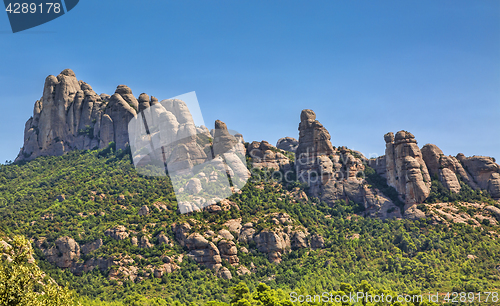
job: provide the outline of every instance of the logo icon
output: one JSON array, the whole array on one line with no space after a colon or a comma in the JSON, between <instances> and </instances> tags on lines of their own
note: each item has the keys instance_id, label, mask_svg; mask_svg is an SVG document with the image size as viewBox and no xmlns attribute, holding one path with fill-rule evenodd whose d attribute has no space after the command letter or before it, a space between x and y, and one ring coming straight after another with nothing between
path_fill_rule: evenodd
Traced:
<instances>
[{"instance_id":1,"label":"logo icon","mask_svg":"<svg viewBox=\"0 0 500 306\"><path fill-rule=\"evenodd\" d=\"M8 0L4 0L5 7L13 33L19 32L28 29L35 27L55 19L63 15L73 9L78 4L79 0L47 0L43 1L37 0L31 0L28 2L19 2Z\"/></svg>"},{"instance_id":2,"label":"logo icon","mask_svg":"<svg viewBox=\"0 0 500 306\"><path fill-rule=\"evenodd\" d=\"M196 125L190 110L194 110L195 119L203 121L196 96L193 92L182 96L191 103L189 107L182 99L169 99L157 102L142 110L129 122L128 129L130 146L134 164L138 172L143 175L158 176L169 176L178 202L178 208L181 213L188 213L216 203L230 196L241 189L250 177L250 173L246 165L245 148L242 135L230 131L222 121L216 120L215 128L210 131L203 125Z\"/></svg>"}]
</instances>

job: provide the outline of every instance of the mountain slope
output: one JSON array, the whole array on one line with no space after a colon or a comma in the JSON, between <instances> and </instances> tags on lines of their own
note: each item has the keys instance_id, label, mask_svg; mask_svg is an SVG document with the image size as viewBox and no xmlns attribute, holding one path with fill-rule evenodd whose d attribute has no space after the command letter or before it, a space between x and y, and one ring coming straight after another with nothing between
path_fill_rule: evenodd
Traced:
<instances>
[{"instance_id":1,"label":"mountain slope","mask_svg":"<svg viewBox=\"0 0 500 306\"><path fill-rule=\"evenodd\" d=\"M135 172L128 154L121 152L115 154L111 148L107 151L76 151L60 157L42 157L24 164L2 165L0 171L0 196L2 200L0 230L10 234L23 234L33 239L42 267L58 282L66 282L81 294L108 299L121 299L136 292L149 297L160 297L168 301L197 302L215 299L229 301L229 288L244 280L252 290L258 282L265 282L273 288L282 288L285 292L302 287L309 291L338 290L342 282L355 284L367 279L376 288L407 292L413 289L428 290L490 290L500 285L497 257L500 251L497 222L475 226L425 218L418 220L381 220L354 215L355 211L362 214L363 208L351 202L339 201L332 207L313 198L304 198L304 186L296 183L285 185L256 179L265 177L265 172L256 173L244 189L214 209L188 214L178 214L171 187L167 178L142 177ZM205 249L196 245L205 241L216 246L222 260L195 258ZM175 225L188 224L190 228L184 235ZM211 261L221 265L219 269L205 268ZM125 231L105 232L120 225L125 226ZM83 265L96 268L84 272ZM150 212L145 214L144 204ZM250 228L256 232L249 236ZM476 210L472 214L484 214ZM496 218L490 213L487 218Z\"/></svg>"}]
</instances>

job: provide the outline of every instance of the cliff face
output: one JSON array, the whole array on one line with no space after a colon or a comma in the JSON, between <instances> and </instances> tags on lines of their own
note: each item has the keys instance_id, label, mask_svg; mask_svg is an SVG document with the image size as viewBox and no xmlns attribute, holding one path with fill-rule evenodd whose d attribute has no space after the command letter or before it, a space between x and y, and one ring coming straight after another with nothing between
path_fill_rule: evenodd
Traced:
<instances>
[{"instance_id":1,"label":"cliff face","mask_svg":"<svg viewBox=\"0 0 500 306\"><path fill-rule=\"evenodd\" d=\"M460 179L475 190L486 190L493 198L500 199L500 167L493 158L480 156L466 157L462 154L455 156L445 156L436 145L427 144L420 150L414 135L406 131L400 131L395 134L391 132L384 135L386 146L385 155L368 161L361 153L342 147L336 148L331 145L329 132L316 119L315 113L311 110L302 110L299 128L299 142L295 157L297 179L308 184L311 195L331 204L338 200L344 199L364 204L367 214L382 218L399 216L399 208L377 188L370 187L364 177L365 164L369 166L387 180L387 184L397 190L400 200L406 204L400 214L411 218L425 215L416 209L416 205L424 202L431 193L431 177L435 177L451 192L458 193L461 189Z\"/></svg>"},{"instance_id":2,"label":"cliff face","mask_svg":"<svg viewBox=\"0 0 500 306\"><path fill-rule=\"evenodd\" d=\"M475 190L486 190L495 198L500 198L500 167L493 158L481 156L466 157L462 154L446 157L436 145L428 144L420 149L413 134L403 131L384 135L386 146L385 155L368 161L361 153L342 147L336 148L332 146L329 132L316 118L314 111L306 109L300 114L299 141L289 137L278 140L277 148L264 141L251 143L246 150L241 135L230 135L225 124L217 120L214 130L210 131L204 127L196 127L185 103L176 99L160 101L143 93L135 98L130 88L120 84L113 95L96 94L88 84L78 80L72 70L66 69L57 76L48 76L45 81L42 98L35 103L33 116L26 122L23 147L15 161L30 160L43 155L60 155L73 150L104 148L114 141L117 149L124 149L131 143L140 148L148 148L153 145L151 152L144 154L145 150L137 150L133 156L136 165L147 165L162 160L168 162L169 172L185 169L190 170L198 164L213 160L217 161L216 156L224 154L226 163L234 164L229 171L233 178L241 177L241 189L249 174L242 161L236 156L250 155L255 168L272 168L288 171L292 168L290 161L281 149L295 153L295 163L297 180L308 183L311 195L329 203L342 199L354 201L364 205L369 215L385 217L402 214L392 201L375 188L369 186L364 177L364 171L367 164L387 180L387 184L395 188L405 205L405 211L417 204L421 203L430 195L431 177L435 177L453 193L461 192L461 180ZM160 145L155 147L157 141Z\"/></svg>"},{"instance_id":3,"label":"cliff face","mask_svg":"<svg viewBox=\"0 0 500 306\"><path fill-rule=\"evenodd\" d=\"M420 151L414 136L410 133L405 131L399 131L394 138L394 133L387 133L384 137L386 144L386 154L376 159L372 159L367 162L378 173L387 179L388 184L396 189L408 208L415 204L421 203L429 196L431 181L431 177L437 178L447 189L454 193L460 192L461 188L460 180L475 190L486 190L494 199L500 199L500 167L492 157L476 156L466 157L461 152L456 156L445 156L440 148L433 144L425 144Z\"/></svg>"},{"instance_id":4,"label":"cliff face","mask_svg":"<svg viewBox=\"0 0 500 306\"><path fill-rule=\"evenodd\" d=\"M72 70L66 69L57 76L48 76L45 81L42 98L35 103L33 115L26 123L25 128L24 145L15 161L30 160L43 155L60 155L73 150L80 150L106 147L110 142L115 141L117 149L124 149L128 141L128 134L127 127L128 123L137 113L139 103L128 86L122 85L118 86L115 93L111 96L105 94L97 95L87 83L78 80ZM144 93L141 97L141 107L147 104L153 104L157 101L153 96L150 100Z\"/></svg>"},{"instance_id":5,"label":"cliff face","mask_svg":"<svg viewBox=\"0 0 500 306\"><path fill-rule=\"evenodd\" d=\"M388 185L394 187L403 198L407 207L417 203L421 203L426 199L430 192L431 179L421 153L414 136L410 133L405 131L399 131L394 138L393 133L389 133L384 136L386 143L386 176Z\"/></svg>"},{"instance_id":6,"label":"cliff face","mask_svg":"<svg viewBox=\"0 0 500 306\"><path fill-rule=\"evenodd\" d=\"M367 159L360 153L343 147L333 148L328 131L317 121L315 113L311 110L302 110L301 121L299 125L299 144L295 156L297 179L308 184L309 194L331 204L338 200L348 200L363 204L366 210L366 214L377 218L401 217L400 209L386 196L379 190L368 185L364 177L365 166Z\"/></svg>"}]
</instances>

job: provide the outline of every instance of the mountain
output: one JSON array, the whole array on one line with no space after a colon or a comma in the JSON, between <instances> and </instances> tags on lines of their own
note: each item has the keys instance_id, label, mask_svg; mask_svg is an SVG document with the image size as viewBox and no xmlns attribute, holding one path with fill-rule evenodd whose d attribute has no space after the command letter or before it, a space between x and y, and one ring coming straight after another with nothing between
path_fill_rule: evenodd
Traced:
<instances>
[{"instance_id":1,"label":"mountain","mask_svg":"<svg viewBox=\"0 0 500 306\"><path fill-rule=\"evenodd\" d=\"M266 141L245 143L241 135L231 135L223 121L217 121L214 130L194 126L185 102L177 100L158 101L142 93L136 100L127 86L120 85L112 96L94 93L89 85L77 80L72 70L66 69L59 75L46 78L43 97L35 103L34 115L26 123L25 142L14 164L0 166L0 231L8 235L23 235L31 239L40 267L59 283L66 283L81 295L106 300L124 301L136 294L168 303L204 303L210 300L228 302L235 297L230 288L242 281L252 290L263 290L258 281L280 289L281 298L295 289L304 292L347 291L368 286L364 281L369 281L374 290L392 290L406 293L414 290L469 291L494 290L500 286L500 273L498 269L500 205L500 168L493 158L478 156L445 156L437 146L429 144L419 148L413 134L406 131L385 134L386 155L370 160L358 152L345 147L333 147L328 133L312 110L303 110L300 116L298 140L285 136L275 147ZM210 155L243 154L250 176L242 188L231 187L231 196L211 205L183 213L176 188L168 176L149 176L137 170L137 161L150 161L157 153L142 154L140 159L130 149L129 122L148 109L153 109L175 127L175 135L194 130L196 135L175 143L164 160L185 162L184 156L194 155L197 162L208 162ZM182 188L200 196L212 179L210 175L183 182ZM233 169L226 168L228 178L232 177ZM180 147L185 154L173 154ZM234 149L224 147L230 142Z\"/></svg>"}]
</instances>

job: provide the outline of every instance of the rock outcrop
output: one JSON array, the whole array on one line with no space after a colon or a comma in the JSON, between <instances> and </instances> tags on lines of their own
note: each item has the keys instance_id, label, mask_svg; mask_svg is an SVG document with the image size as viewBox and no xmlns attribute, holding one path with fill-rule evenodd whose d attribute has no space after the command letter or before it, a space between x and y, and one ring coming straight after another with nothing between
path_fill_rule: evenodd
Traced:
<instances>
[{"instance_id":1,"label":"rock outcrop","mask_svg":"<svg viewBox=\"0 0 500 306\"><path fill-rule=\"evenodd\" d=\"M500 166L496 163L494 158L491 157L479 156L466 157L460 154L456 156L462 163L467 172L470 173L476 183L477 183L478 187L489 192L492 197L497 199L500 198Z\"/></svg>"},{"instance_id":2,"label":"rock outcrop","mask_svg":"<svg viewBox=\"0 0 500 306\"><path fill-rule=\"evenodd\" d=\"M408 209L414 205L424 202L430 192L431 178L438 179L444 187L454 193L459 193L462 188L461 181L475 190L486 190L494 199L500 199L500 166L496 164L494 158L481 156L466 157L461 152L456 156L446 156L439 147L433 144L425 144L420 151L414 136L410 133L405 131L399 131L395 137L393 133L387 133L384 137L386 144L386 155L368 161L368 165L375 169L377 173L387 179L388 185L394 187L405 202L405 215L409 218L418 218L426 216L416 208Z\"/></svg>"},{"instance_id":3,"label":"rock outcrop","mask_svg":"<svg viewBox=\"0 0 500 306\"><path fill-rule=\"evenodd\" d=\"M306 109L301 112L301 121L299 125L299 144L296 151L296 157L300 160L303 156L314 157L322 155L332 155L334 152L331 142L330 143L331 136L323 125L316 120L316 115L313 110Z\"/></svg>"},{"instance_id":4,"label":"rock outcrop","mask_svg":"<svg viewBox=\"0 0 500 306\"><path fill-rule=\"evenodd\" d=\"M475 189L478 189L472 178L463 168L460 162L455 157L449 156L445 156L441 150L436 145L430 144L426 144L421 150L423 158L428 168L430 175L439 179L446 188L455 193L459 192L461 188L459 181L456 174L458 174L468 183Z\"/></svg>"},{"instance_id":5,"label":"rock outcrop","mask_svg":"<svg viewBox=\"0 0 500 306\"><path fill-rule=\"evenodd\" d=\"M35 103L33 115L26 123L25 128L24 144L16 160L30 160L43 155L60 155L73 150L104 148L111 142L116 142L116 149L124 149L128 143L128 134L127 127L128 123L137 113L138 101L133 97L131 89L123 85L118 86L114 94L110 97L96 94L90 85L82 81L78 81L73 71L66 69L57 76L48 76L45 81L42 98Z\"/></svg>"},{"instance_id":6,"label":"rock outcrop","mask_svg":"<svg viewBox=\"0 0 500 306\"><path fill-rule=\"evenodd\" d=\"M269 261L276 263L280 263L282 254L291 246L290 240L288 235L279 235L279 233L267 229L262 231L254 237L254 241L256 242L259 253L260 252L268 254Z\"/></svg>"},{"instance_id":7,"label":"rock outcrop","mask_svg":"<svg viewBox=\"0 0 500 306\"><path fill-rule=\"evenodd\" d=\"M266 141L259 142L255 141L248 145L248 153L252 160L252 167L261 169L264 168L287 171L291 169L290 160L277 148L273 146Z\"/></svg>"},{"instance_id":8,"label":"rock outcrop","mask_svg":"<svg viewBox=\"0 0 500 306\"><path fill-rule=\"evenodd\" d=\"M328 132L316 119L315 113L311 110L303 110L301 116L301 122L299 126L299 146L295 155L295 162L298 181L308 183L310 195L317 197L332 206L337 200L350 200L364 205L368 215L377 216L381 218L400 217L400 209L388 198L373 187L369 187L364 177L365 166L367 159L358 152L342 147L334 149L330 141L330 136Z\"/></svg>"},{"instance_id":9,"label":"rock outcrop","mask_svg":"<svg viewBox=\"0 0 500 306\"><path fill-rule=\"evenodd\" d=\"M106 236L110 236L112 238L116 240L123 240L129 237L129 234L126 229L125 226L119 225L105 231L104 233Z\"/></svg>"},{"instance_id":10,"label":"rock outcrop","mask_svg":"<svg viewBox=\"0 0 500 306\"><path fill-rule=\"evenodd\" d=\"M402 197L405 202L405 210L409 207L415 204L422 203L428 196L430 192L431 179L428 170L416 141L414 135L405 131L400 131L394 136L393 132L387 133L384 137L386 144L386 176L388 185L394 187Z\"/></svg>"},{"instance_id":11,"label":"rock outcrop","mask_svg":"<svg viewBox=\"0 0 500 306\"><path fill-rule=\"evenodd\" d=\"M55 246L45 250L44 252L46 260L56 265L60 268L67 268L71 266L74 262L80 258L80 247L76 241L68 236L58 238L55 242Z\"/></svg>"},{"instance_id":12,"label":"rock outcrop","mask_svg":"<svg viewBox=\"0 0 500 306\"><path fill-rule=\"evenodd\" d=\"M283 137L285 138L280 138L277 142L276 147L279 149L286 151L295 153L298 147L299 143L295 138L289 137Z\"/></svg>"},{"instance_id":13,"label":"rock outcrop","mask_svg":"<svg viewBox=\"0 0 500 306\"><path fill-rule=\"evenodd\" d=\"M96 240L88 243L81 246L80 249L81 254L87 254L92 252L96 250L102 246L103 245L103 241L102 239L98 239Z\"/></svg>"}]
</instances>

